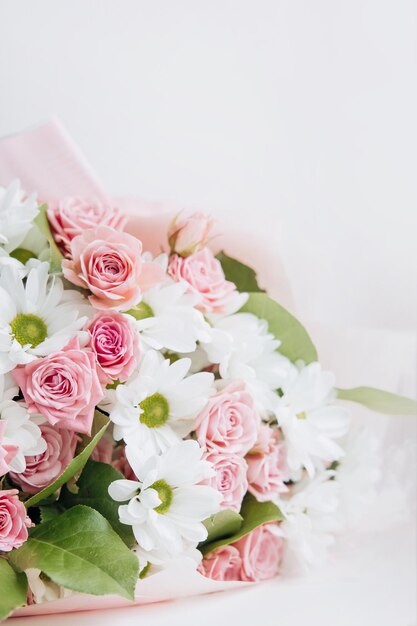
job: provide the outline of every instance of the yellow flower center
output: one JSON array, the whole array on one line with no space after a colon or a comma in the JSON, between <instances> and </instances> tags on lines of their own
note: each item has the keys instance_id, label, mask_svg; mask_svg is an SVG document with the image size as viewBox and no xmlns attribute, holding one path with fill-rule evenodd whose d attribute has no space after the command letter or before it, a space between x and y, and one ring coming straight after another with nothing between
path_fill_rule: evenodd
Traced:
<instances>
[{"instance_id":1,"label":"yellow flower center","mask_svg":"<svg viewBox=\"0 0 417 626\"><path fill-rule=\"evenodd\" d=\"M43 319L33 314L18 314L10 324L14 338L22 345L30 344L33 348L37 346L45 340L47 336L47 327Z\"/></svg>"},{"instance_id":2,"label":"yellow flower center","mask_svg":"<svg viewBox=\"0 0 417 626\"><path fill-rule=\"evenodd\" d=\"M154 394L144 399L139 405L142 412L139 417L140 422L150 428L157 428L163 426L168 421L169 415L169 404L165 397L158 393L154 393Z\"/></svg>"}]
</instances>

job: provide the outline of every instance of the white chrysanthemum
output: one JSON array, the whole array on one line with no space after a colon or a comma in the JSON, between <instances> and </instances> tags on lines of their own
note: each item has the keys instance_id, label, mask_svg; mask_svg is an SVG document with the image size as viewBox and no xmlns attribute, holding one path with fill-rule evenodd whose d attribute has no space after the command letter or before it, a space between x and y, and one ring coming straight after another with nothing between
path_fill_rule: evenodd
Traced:
<instances>
[{"instance_id":1,"label":"white chrysanthemum","mask_svg":"<svg viewBox=\"0 0 417 626\"><path fill-rule=\"evenodd\" d=\"M39 212L35 194L25 198L25 193L20 187L19 181L15 180L6 188L0 186L0 245L9 253L19 246L29 231L36 216Z\"/></svg>"},{"instance_id":2,"label":"white chrysanthemum","mask_svg":"<svg viewBox=\"0 0 417 626\"><path fill-rule=\"evenodd\" d=\"M276 410L277 421L283 432L287 451L287 461L294 478L298 478L303 468L313 477L316 469L322 469L328 464L341 458L344 454L342 447L335 440L339 439L347 433L349 422L349 416L347 410L343 407L332 404L334 397L334 375L329 372L322 371L320 364L316 362L308 365L299 370L298 375L290 379L280 387L284 395L278 399Z\"/></svg>"},{"instance_id":3,"label":"white chrysanthemum","mask_svg":"<svg viewBox=\"0 0 417 626\"><path fill-rule=\"evenodd\" d=\"M223 318L216 323L212 329L212 343L202 344L210 363L219 363L219 371L222 378L227 379L240 379L245 381L255 400L258 410L263 414L273 411L277 397L276 390L282 387L285 382L294 375L295 369L290 360L276 351L280 344L268 331L267 322L249 313L238 313L238 314Z\"/></svg>"},{"instance_id":4,"label":"white chrysanthemum","mask_svg":"<svg viewBox=\"0 0 417 626\"><path fill-rule=\"evenodd\" d=\"M7 266L2 268L0 276L0 373L8 372L19 364L27 363L39 357L47 355L62 348L73 336L78 335L84 340L84 333L80 330L87 320L86 316L80 317L81 313L90 311L86 301L79 292L72 290L64 290L62 282L56 275L48 275L48 263L39 263L30 269L25 282L14 268Z\"/></svg>"},{"instance_id":5,"label":"white chrysanthemum","mask_svg":"<svg viewBox=\"0 0 417 626\"><path fill-rule=\"evenodd\" d=\"M187 292L189 286L184 282L177 283L168 279L166 283L152 288L144 293L141 302L129 312L137 319L135 326L140 333L144 344L156 350L167 349L174 352L187 353L192 352L196 349L197 341L210 342L210 329L201 312L194 308L200 298Z\"/></svg>"},{"instance_id":6,"label":"white chrysanthemum","mask_svg":"<svg viewBox=\"0 0 417 626\"><path fill-rule=\"evenodd\" d=\"M123 439L128 443L136 445L149 455L163 451L175 444L193 429L195 415L204 407L211 392L214 379L213 374L205 372L198 373L187 377L191 362L188 358L180 359L173 363L154 350L149 350L142 359L137 376L125 384L118 386L116 390L116 401L110 413L110 418L115 425L114 436L115 440Z\"/></svg>"},{"instance_id":7,"label":"white chrysanthemum","mask_svg":"<svg viewBox=\"0 0 417 626\"><path fill-rule=\"evenodd\" d=\"M3 444L17 446L18 450L16 454L9 464L10 471L20 473L24 471L26 467L26 462L25 457L40 454L46 450L46 443L42 436L40 428L35 422L36 418L34 416L30 416L26 408L19 402L12 400L18 392L18 388L11 379L9 375L4 376L0 375L0 420L6 423L1 443Z\"/></svg>"},{"instance_id":8,"label":"white chrysanthemum","mask_svg":"<svg viewBox=\"0 0 417 626\"><path fill-rule=\"evenodd\" d=\"M125 480L117 480L109 485L109 495L118 502L130 502L119 507L119 518L122 523L131 525L142 554L151 563L160 564L197 546L197 544L207 538L207 531L202 521L219 511L221 496L218 491L206 485L197 484L215 474L209 462L201 460L203 451L195 440L187 440L179 443L160 455L154 455L143 464L140 451L127 446L126 451L127 458L139 481Z\"/></svg>"},{"instance_id":9,"label":"white chrysanthemum","mask_svg":"<svg viewBox=\"0 0 417 626\"><path fill-rule=\"evenodd\" d=\"M312 479L305 479L296 486L291 497L282 499L276 502L286 517L280 526L280 531L286 540L285 569L289 571L294 570L304 570L313 565L322 562L326 559L329 547L334 543L334 535L339 529L335 516L339 503L339 484L333 479L335 472L331 471L324 471Z\"/></svg>"}]
</instances>

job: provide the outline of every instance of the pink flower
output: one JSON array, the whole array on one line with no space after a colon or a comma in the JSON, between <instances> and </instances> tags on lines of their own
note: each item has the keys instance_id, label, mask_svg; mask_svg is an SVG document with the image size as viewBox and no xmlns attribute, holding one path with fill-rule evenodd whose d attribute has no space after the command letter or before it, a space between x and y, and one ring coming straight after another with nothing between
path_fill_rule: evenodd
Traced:
<instances>
[{"instance_id":1,"label":"pink flower","mask_svg":"<svg viewBox=\"0 0 417 626\"><path fill-rule=\"evenodd\" d=\"M91 459L102 463L111 464L112 460L114 445L114 440L111 434L107 432L105 432L92 452Z\"/></svg>"},{"instance_id":2,"label":"pink flower","mask_svg":"<svg viewBox=\"0 0 417 626\"><path fill-rule=\"evenodd\" d=\"M12 460L16 455L18 451L18 446L10 444L1 443L6 429L7 424L6 420L0 420L0 477L9 471L9 465Z\"/></svg>"},{"instance_id":3,"label":"pink flower","mask_svg":"<svg viewBox=\"0 0 417 626\"><path fill-rule=\"evenodd\" d=\"M284 444L278 442L272 429L266 425L262 425L260 431L260 435L254 450L249 453L246 457L248 468L247 476L249 485L248 490L255 496L258 501L263 502L275 499L281 493L287 492L288 488L284 483L290 479L290 474L286 458L286 453ZM256 452L256 449L263 449L264 451Z\"/></svg>"},{"instance_id":4,"label":"pink flower","mask_svg":"<svg viewBox=\"0 0 417 626\"><path fill-rule=\"evenodd\" d=\"M231 282L226 280L223 270L220 263L214 256L210 249L205 248L185 258L175 254L170 257L168 268L168 272L177 283L182 280L188 283L192 292L198 294L200 298L199 309L205 313L224 313L228 312L228 307L237 295L236 286Z\"/></svg>"},{"instance_id":5,"label":"pink flower","mask_svg":"<svg viewBox=\"0 0 417 626\"><path fill-rule=\"evenodd\" d=\"M118 448L117 457L112 464L114 468L123 474L126 479L131 480L137 481L137 478L135 474L126 457L125 450L125 446Z\"/></svg>"},{"instance_id":6,"label":"pink flower","mask_svg":"<svg viewBox=\"0 0 417 626\"><path fill-rule=\"evenodd\" d=\"M102 383L107 384L117 379L122 382L126 381L137 365L139 354L139 337L126 317L119 313L114 312L98 313L86 328L90 336L90 346L96 356L99 376Z\"/></svg>"},{"instance_id":7,"label":"pink flower","mask_svg":"<svg viewBox=\"0 0 417 626\"><path fill-rule=\"evenodd\" d=\"M28 528L32 526L32 522L26 514L26 510L24 504L18 499L18 489L11 489L9 490L0 490L0 551L8 552L14 548L20 547L28 538Z\"/></svg>"},{"instance_id":8,"label":"pink flower","mask_svg":"<svg viewBox=\"0 0 417 626\"><path fill-rule=\"evenodd\" d=\"M233 544L238 550L242 559L241 579L245 581L259 581L273 578L278 572L280 563L283 555L284 543L282 537L278 536L278 528L276 524L268 523L260 526L238 541Z\"/></svg>"},{"instance_id":9,"label":"pink flower","mask_svg":"<svg viewBox=\"0 0 417 626\"><path fill-rule=\"evenodd\" d=\"M211 452L205 455L205 459L213 464L216 475L204 482L208 484L219 491L223 497L221 504L221 509L231 509L239 512L243 498L248 488L248 484L246 475L247 471L247 466L246 462L242 457L237 455Z\"/></svg>"},{"instance_id":10,"label":"pink flower","mask_svg":"<svg viewBox=\"0 0 417 626\"><path fill-rule=\"evenodd\" d=\"M186 217L177 216L171 224L168 233L168 239L172 254L177 253L181 256L185 257L197 251L206 245L210 235L215 220L210 219L204 214L196 212Z\"/></svg>"},{"instance_id":11,"label":"pink flower","mask_svg":"<svg viewBox=\"0 0 417 626\"><path fill-rule=\"evenodd\" d=\"M140 301L142 290L148 289L163 278L164 272L157 264L151 263L143 264L141 259L142 247L140 240L126 233L120 232L106 226L101 226L94 229L88 230L74 238L71 242L71 259L64 260L62 264L64 276L75 285L88 289L93 293L89 297L91 304L98 309L127 310Z\"/></svg>"},{"instance_id":12,"label":"pink flower","mask_svg":"<svg viewBox=\"0 0 417 626\"><path fill-rule=\"evenodd\" d=\"M90 434L95 405L102 399L103 393L97 373L95 354L90 350L80 349L77 337L60 351L17 368L13 372L13 376L21 389L27 404L30 413L40 413L53 425L81 433Z\"/></svg>"},{"instance_id":13,"label":"pink flower","mask_svg":"<svg viewBox=\"0 0 417 626\"><path fill-rule=\"evenodd\" d=\"M252 448L256 440L260 419L255 409L254 402L251 396L246 390L243 382L233 382L210 398L208 402L197 418L196 434L200 445L204 448L230 454L239 454L243 456Z\"/></svg>"},{"instance_id":14,"label":"pink flower","mask_svg":"<svg viewBox=\"0 0 417 626\"><path fill-rule=\"evenodd\" d=\"M47 210L47 215L55 241L66 256L70 257L71 243L72 239L81 234L86 230L100 226L108 226L120 231L123 230L127 220L118 209L103 204L96 200L74 197L65 197L59 201L56 205L49 206Z\"/></svg>"},{"instance_id":15,"label":"pink flower","mask_svg":"<svg viewBox=\"0 0 417 626\"><path fill-rule=\"evenodd\" d=\"M199 566L198 571L203 575L214 580L223 581L237 581L241 580L241 576L242 560L239 551L232 545L227 545L217 549L206 555Z\"/></svg>"},{"instance_id":16,"label":"pink flower","mask_svg":"<svg viewBox=\"0 0 417 626\"><path fill-rule=\"evenodd\" d=\"M30 494L36 493L54 481L64 470L73 458L78 439L76 434L70 431L55 428L48 424L41 424L40 428L47 447L45 451L39 455L26 457L26 468L24 472L20 473L10 473L12 480L16 483L26 492Z\"/></svg>"}]
</instances>

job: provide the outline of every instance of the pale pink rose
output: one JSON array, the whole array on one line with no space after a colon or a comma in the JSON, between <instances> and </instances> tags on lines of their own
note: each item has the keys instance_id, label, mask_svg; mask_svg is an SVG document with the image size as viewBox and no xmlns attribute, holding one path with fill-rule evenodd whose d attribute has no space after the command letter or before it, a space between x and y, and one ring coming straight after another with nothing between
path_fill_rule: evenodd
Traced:
<instances>
[{"instance_id":1,"label":"pale pink rose","mask_svg":"<svg viewBox=\"0 0 417 626\"><path fill-rule=\"evenodd\" d=\"M232 545L227 545L221 547L206 555L198 567L198 571L207 578L220 581L237 581L241 580L242 559L238 550Z\"/></svg>"},{"instance_id":2,"label":"pale pink rose","mask_svg":"<svg viewBox=\"0 0 417 626\"><path fill-rule=\"evenodd\" d=\"M268 523L260 526L238 541L233 544L238 550L242 559L241 580L254 582L272 578L277 575L283 554L284 544L282 537L278 536L278 528L276 524Z\"/></svg>"},{"instance_id":3,"label":"pale pink rose","mask_svg":"<svg viewBox=\"0 0 417 626\"><path fill-rule=\"evenodd\" d=\"M9 465L12 460L16 455L18 451L18 446L15 445L2 443L7 424L7 420L0 420L0 477L7 473L9 470Z\"/></svg>"},{"instance_id":4,"label":"pale pink rose","mask_svg":"<svg viewBox=\"0 0 417 626\"><path fill-rule=\"evenodd\" d=\"M73 459L78 439L77 435L71 431L56 428L47 423L40 426L43 438L48 446L44 452L35 456L26 456L26 468L24 472L20 473L10 473L12 480L16 483L27 493L32 494L36 493L54 481L64 470Z\"/></svg>"},{"instance_id":5,"label":"pale pink rose","mask_svg":"<svg viewBox=\"0 0 417 626\"><path fill-rule=\"evenodd\" d=\"M112 463L113 467L117 470L123 474L126 479L131 480L137 481L137 478L135 474L126 457L125 450L125 446L122 446L117 449L117 457Z\"/></svg>"},{"instance_id":6,"label":"pale pink rose","mask_svg":"<svg viewBox=\"0 0 417 626\"><path fill-rule=\"evenodd\" d=\"M85 288L92 292L88 299L95 308L103 310L111 309L126 311L140 301L142 290L148 289L164 276L163 270L156 264L143 264L141 259L142 247L140 240L126 233L119 232L105 225L94 229L88 230L74 238L71 243L71 260L67 259L62 262L64 276L75 285Z\"/></svg>"},{"instance_id":7,"label":"pale pink rose","mask_svg":"<svg viewBox=\"0 0 417 626\"><path fill-rule=\"evenodd\" d=\"M103 398L103 391L97 374L95 354L90 350L86 349L80 350L78 338L76 338L60 351L13 370L13 376L21 389L27 404L30 413L40 413L53 425L76 432L90 434L96 404Z\"/></svg>"},{"instance_id":8,"label":"pale pink rose","mask_svg":"<svg viewBox=\"0 0 417 626\"><path fill-rule=\"evenodd\" d=\"M97 357L99 378L103 384L108 384L115 380L122 382L126 381L137 365L139 356L139 335L133 328L127 317L119 313L113 312L107 312L98 314L87 324L86 329L90 336L89 345Z\"/></svg>"},{"instance_id":9,"label":"pale pink rose","mask_svg":"<svg viewBox=\"0 0 417 626\"><path fill-rule=\"evenodd\" d=\"M230 509L239 512L243 498L247 491L248 487L247 476L247 463L241 456L216 452L213 451L205 455L205 459L213 464L213 468L217 474L204 482L221 492L223 498L221 504L221 509Z\"/></svg>"},{"instance_id":10,"label":"pale pink rose","mask_svg":"<svg viewBox=\"0 0 417 626\"><path fill-rule=\"evenodd\" d=\"M266 425L262 425L260 431L259 437L254 449L245 457L248 465L248 471L247 476L249 485L248 489L251 494L255 496L258 501L263 502L273 500L281 493L287 492L288 488L284 483L290 479L290 472L287 463L286 452L284 444L278 441L273 430ZM261 449L265 451L255 452Z\"/></svg>"},{"instance_id":11,"label":"pale pink rose","mask_svg":"<svg viewBox=\"0 0 417 626\"><path fill-rule=\"evenodd\" d=\"M70 257L71 243L73 238L81 234L86 230L100 226L108 226L120 231L122 231L128 219L121 213L119 209L103 204L97 200L77 197L65 197L55 204L49 205L47 211L47 215L51 230L55 240L65 256Z\"/></svg>"},{"instance_id":12,"label":"pale pink rose","mask_svg":"<svg viewBox=\"0 0 417 626\"><path fill-rule=\"evenodd\" d=\"M218 313L222 314L226 312L227 308L236 296L237 292L235 284L226 280L221 264L214 256L209 248L205 248L185 258L175 254L170 257L168 268L168 272L176 282L183 281L188 283L190 287L190 291L200 296L200 301L198 306L203 313Z\"/></svg>"},{"instance_id":13,"label":"pale pink rose","mask_svg":"<svg viewBox=\"0 0 417 626\"><path fill-rule=\"evenodd\" d=\"M243 456L252 448L255 443L260 422L260 418L255 409L253 398L246 390L243 382L238 381L230 384L209 399L204 408L197 417L196 434L201 447L211 450L215 450L229 454L239 454Z\"/></svg>"},{"instance_id":14,"label":"pale pink rose","mask_svg":"<svg viewBox=\"0 0 417 626\"><path fill-rule=\"evenodd\" d=\"M28 528L33 525L30 519L27 515L25 505L18 499L18 489L12 489L8 490L0 490L0 551L8 552L15 548L19 547L28 539Z\"/></svg>"},{"instance_id":15,"label":"pale pink rose","mask_svg":"<svg viewBox=\"0 0 417 626\"><path fill-rule=\"evenodd\" d=\"M91 459L102 463L111 464L113 455L114 446L115 442L111 434L107 432L105 432L92 452Z\"/></svg>"},{"instance_id":16,"label":"pale pink rose","mask_svg":"<svg viewBox=\"0 0 417 626\"><path fill-rule=\"evenodd\" d=\"M177 216L171 224L168 233L168 239L172 254L176 253L183 257L188 256L202 248L207 244L214 222L214 220L201 213L197 212L187 216Z\"/></svg>"}]
</instances>

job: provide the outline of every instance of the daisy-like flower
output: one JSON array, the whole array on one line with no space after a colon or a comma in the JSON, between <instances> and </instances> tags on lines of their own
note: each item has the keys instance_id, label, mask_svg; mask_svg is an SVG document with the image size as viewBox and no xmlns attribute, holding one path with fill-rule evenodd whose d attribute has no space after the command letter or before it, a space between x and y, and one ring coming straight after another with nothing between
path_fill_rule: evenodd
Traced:
<instances>
[{"instance_id":1,"label":"daisy-like flower","mask_svg":"<svg viewBox=\"0 0 417 626\"><path fill-rule=\"evenodd\" d=\"M211 330L212 340L209 344L202 343L202 347L211 363L218 363L221 377L225 379L244 380L256 403L258 411L264 416L274 410L277 398L276 390L280 389L284 383L294 376L295 368L289 360L277 351L280 344L268 331L268 323L249 313L239 313L216 321Z\"/></svg>"},{"instance_id":2,"label":"daisy-like flower","mask_svg":"<svg viewBox=\"0 0 417 626\"><path fill-rule=\"evenodd\" d=\"M310 476L314 476L316 469L322 469L328 464L341 458L344 454L343 450L336 440L341 438L347 433L349 424L349 416L347 410L343 407L334 405L334 375L329 372L322 371L320 364L316 362L308 365L299 370L298 375L281 385L282 395L278 400L275 412L280 426L283 432L287 451L287 460L294 479L298 479L304 467Z\"/></svg>"},{"instance_id":3,"label":"daisy-like flower","mask_svg":"<svg viewBox=\"0 0 417 626\"><path fill-rule=\"evenodd\" d=\"M115 393L116 400L110 414L110 418L114 424L114 436L116 440L124 439L126 443L138 446L147 455L158 453L179 442L181 438L191 432L194 425L194 418L205 405L212 390L214 377L212 373L202 372L186 377L192 362L187 358L180 359L172 364L159 353L150 349L142 359L137 376L125 384L118 386Z\"/></svg>"},{"instance_id":4,"label":"daisy-like flower","mask_svg":"<svg viewBox=\"0 0 417 626\"><path fill-rule=\"evenodd\" d=\"M0 278L0 373L5 373L13 369L18 365L27 363L37 358L58 351L73 337L77 335L87 340L88 336L80 330L87 320L86 316L80 317L80 313L88 313L89 309L83 296L75 290L64 290L62 282L57 276L48 275L48 263L39 263L30 269L24 283L17 270L9 266L2 267Z\"/></svg>"},{"instance_id":5,"label":"daisy-like flower","mask_svg":"<svg viewBox=\"0 0 417 626\"><path fill-rule=\"evenodd\" d=\"M203 316L195 307L199 300L198 296L188 292L188 285L184 282L176 283L168 279L166 283L154 287L144 293L141 302L128 312L136 319L136 328L141 334L144 344L156 350L167 349L174 352L187 353L192 352L196 349L197 341L210 342L210 328Z\"/></svg>"},{"instance_id":6,"label":"daisy-like flower","mask_svg":"<svg viewBox=\"0 0 417 626\"><path fill-rule=\"evenodd\" d=\"M139 452L127 445L126 454L138 480L117 480L109 485L109 494L114 500L120 502L130 501L119 507L119 518L122 523L131 525L136 539L142 552L149 563L160 564L174 556L182 554L207 538L207 531L202 521L219 511L221 496L215 489L198 483L213 476L213 470L208 462L201 460L203 451L196 441L188 440L179 443L160 455L153 455L143 465Z\"/></svg>"},{"instance_id":7,"label":"daisy-like flower","mask_svg":"<svg viewBox=\"0 0 417 626\"><path fill-rule=\"evenodd\" d=\"M22 403L12 400L18 392L18 388L11 380L9 375L3 376L0 375L0 404L1 444L5 446L13 447L14 452L13 457L8 464L9 470L18 473L24 472L26 465L25 456L34 456L44 452L47 446L40 429L36 422L37 416L30 416L27 410Z\"/></svg>"},{"instance_id":8,"label":"daisy-like flower","mask_svg":"<svg viewBox=\"0 0 417 626\"><path fill-rule=\"evenodd\" d=\"M6 188L0 186L0 244L8 254L18 247L21 243L30 229L33 221L39 212L38 205L34 195L26 197L24 191L21 189L19 181L15 180Z\"/></svg>"},{"instance_id":9,"label":"daisy-like flower","mask_svg":"<svg viewBox=\"0 0 417 626\"><path fill-rule=\"evenodd\" d=\"M340 487L336 480L332 480L336 472L329 470L319 473L312 479L306 478L297 484L290 497L280 499L277 504L285 515L285 519L280 526L280 531L286 540L287 548L285 559L287 569L295 571L304 570L325 560L329 548L334 542L334 536L340 529L335 514L338 508Z\"/></svg>"}]
</instances>

